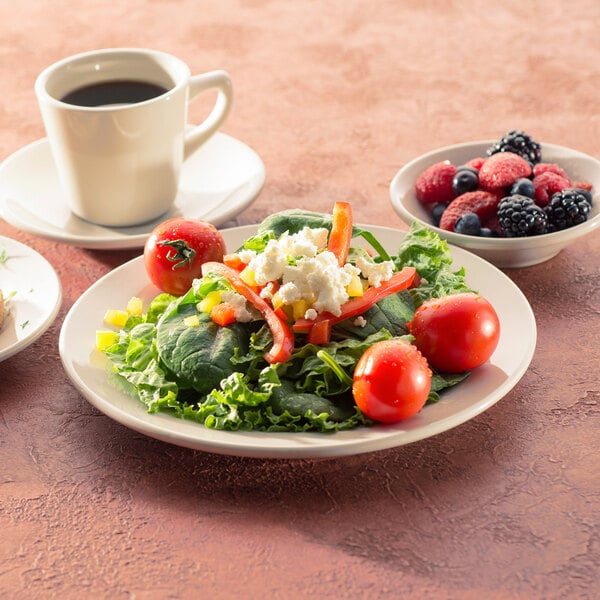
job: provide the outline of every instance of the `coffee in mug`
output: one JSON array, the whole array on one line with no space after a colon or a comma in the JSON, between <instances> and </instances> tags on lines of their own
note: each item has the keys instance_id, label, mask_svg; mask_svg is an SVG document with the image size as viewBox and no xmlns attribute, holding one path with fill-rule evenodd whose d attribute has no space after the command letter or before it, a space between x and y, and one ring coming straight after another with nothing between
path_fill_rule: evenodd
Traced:
<instances>
[{"instance_id":1,"label":"coffee in mug","mask_svg":"<svg viewBox=\"0 0 600 600\"><path fill-rule=\"evenodd\" d=\"M182 162L216 133L226 118L233 102L230 76L222 69L191 76L189 67L181 60L169 54L149 49L119 48L93 51L66 58L45 69L36 79L35 90L61 187L72 212L80 218L104 226L135 226L154 220L167 212L176 200ZM208 117L196 127L187 128L188 102L206 90L217 90L217 99Z\"/></svg>"}]
</instances>

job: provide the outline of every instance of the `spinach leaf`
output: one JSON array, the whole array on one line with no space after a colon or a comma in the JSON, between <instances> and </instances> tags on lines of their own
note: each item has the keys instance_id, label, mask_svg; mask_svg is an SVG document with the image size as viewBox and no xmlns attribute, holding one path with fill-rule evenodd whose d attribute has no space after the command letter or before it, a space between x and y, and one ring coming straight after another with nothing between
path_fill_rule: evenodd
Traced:
<instances>
[{"instance_id":1,"label":"spinach leaf","mask_svg":"<svg viewBox=\"0 0 600 600\"><path fill-rule=\"evenodd\" d=\"M214 323L207 314L199 313L194 304L183 301L179 302L172 303L160 319L156 328L156 343L159 359L173 375L181 387L190 387L203 394L207 394L213 389L218 388L221 381L236 371L243 371L244 365L234 365L230 359L237 352L243 354L248 353L250 336L256 324L236 323L226 327L222 327ZM199 319L199 326L186 325L185 318L193 315Z\"/></svg>"},{"instance_id":2,"label":"spinach leaf","mask_svg":"<svg viewBox=\"0 0 600 600\"><path fill-rule=\"evenodd\" d=\"M395 337L400 337L408 334L407 323L412 319L415 309L415 303L412 295L407 289L396 294L386 297L361 315L366 322L364 326L355 325L356 318L348 319L337 324L333 327L332 334L333 339L343 339L349 337L364 339L383 329L387 330Z\"/></svg>"},{"instance_id":3,"label":"spinach leaf","mask_svg":"<svg viewBox=\"0 0 600 600\"><path fill-rule=\"evenodd\" d=\"M433 373L430 392L427 402L428 404L436 402L440 399L439 392L445 389L458 384L467 378L470 374L470 372L464 372L462 373L451 374L441 373Z\"/></svg>"},{"instance_id":4,"label":"spinach leaf","mask_svg":"<svg viewBox=\"0 0 600 600\"><path fill-rule=\"evenodd\" d=\"M268 403L276 414L281 415L287 411L291 416L309 417L313 415L327 414L329 419L336 422L341 422L351 418L355 414L356 410L351 394L324 398L308 392L300 392L296 390L295 382L287 379L281 379L281 386L274 388Z\"/></svg>"},{"instance_id":5,"label":"spinach leaf","mask_svg":"<svg viewBox=\"0 0 600 600\"><path fill-rule=\"evenodd\" d=\"M332 218L331 214L326 214L310 211L295 209L289 209L270 215L261 222L258 227L258 233L263 234L270 231L274 233L274 237L278 237L287 231L291 234L297 233L305 227L316 228L325 228L331 231L332 225ZM367 241L377 253L379 260L389 260L390 256L377 239L371 232L355 225L353 227L353 238L361 237Z\"/></svg>"}]
</instances>

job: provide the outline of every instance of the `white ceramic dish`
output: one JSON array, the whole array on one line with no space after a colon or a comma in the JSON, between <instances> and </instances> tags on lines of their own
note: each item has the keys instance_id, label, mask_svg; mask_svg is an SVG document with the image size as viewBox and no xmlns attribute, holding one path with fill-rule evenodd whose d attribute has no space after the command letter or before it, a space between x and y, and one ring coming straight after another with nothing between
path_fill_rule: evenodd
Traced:
<instances>
[{"instance_id":1,"label":"white ceramic dish","mask_svg":"<svg viewBox=\"0 0 600 600\"><path fill-rule=\"evenodd\" d=\"M0 167L0 216L16 227L42 237L91 249L118 249L143 247L148 235L157 224L170 217L179 215L204 219L217 226L236 216L253 202L264 185L265 169L262 160L251 148L234 138L218 132L185 162L182 169L179 192L173 209L160 218L140 226L119 228L98 226L83 220L72 214L63 197L47 139L41 139L21 149L4 161Z\"/></svg>"},{"instance_id":2,"label":"white ceramic dish","mask_svg":"<svg viewBox=\"0 0 600 600\"><path fill-rule=\"evenodd\" d=\"M232 455L276 458L327 457L363 453L406 444L429 437L457 426L486 410L509 392L526 371L534 353L536 341L536 323L530 306L523 294L502 272L476 256L458 248L452 248L454 264L466 266L469 284L477 289L490 300L498 312L501 324L499 345L488 363L473 372L466 381L446 392L438 403L426 407L416 416L398 425L388 426L383 425L332 434L319 434L243 432L227 432L210 430L196 423L175 418L165 414L148 414L143 404L115 387L108 378L106 358L94 349L96 330L103 328L102 318L106 309L124 306L131 296L136 295L148 303L159 290L149 284L141 257L134 259L109 273L88 289L71 308L64 321L59 337L59 351L65 370L75 386L94 406L117 422L154 438L190 448ZM394 252L405 233L388 228L372 227L372 231L389 251ZM228 229L223 232L228 248L236 248L257 229L253 226Z\"/></svg>"},{"instance_id":3,"label":"white ceramic dish","mask_svg":"<svg viewBox=\"0 0 600 600\"><path fill-rule=\"evenodd\" d=\"M55 271L48 261L33 249L10 238L0 236L0 255L4 258L0 263L0 285L8 311L6 318L0 331L0 361L4 360L28 347L44 333L54 322L61 304L62 292L60 281Z\"/></svg>"},{"instance_id":4,"label":"white ceramic dish","mask_svg":"<svg viewBox=\"0 0 600 600\"><path fill-rule=\"evenodd\" d=\"M559 163L574 180L586 180L593 184L594 203L591 214L586 222L565 230L543 235L519 238L486 238L449 232L433 226L428 215L416 198L414 190L415 181L426 168L440 161L447 160L458 166L475 157L485 156L485 151L492 145L494 141L477 141L445 147L425 154L413 160L400 169L391 182L390 189L391 203L403 221L409 224L415 220L427 225L449 242L468 250L503 268L511 268L531 266L545 261L553 257L569 244L600 226L600 161L590 156L568 148L551 144L542 144L542 156L544 162Z\"/></svg>"}]
</instances>

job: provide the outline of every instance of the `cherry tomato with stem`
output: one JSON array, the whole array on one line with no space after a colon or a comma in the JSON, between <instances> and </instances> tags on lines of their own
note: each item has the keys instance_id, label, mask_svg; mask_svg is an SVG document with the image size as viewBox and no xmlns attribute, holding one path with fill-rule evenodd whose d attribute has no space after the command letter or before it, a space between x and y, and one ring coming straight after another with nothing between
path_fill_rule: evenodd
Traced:
<instances>
[{"instance_id":1,"label":"cherry tomato with stem","mask_svg":"<svg viewBox=\"0 0 600 600\"><path fill-rule=\"evenodd\" d=\"M483 364L490 358L497 346L500 334L500 323L497 313L489 301L476 293L466 292L428 300L418 307L412 319L408 324L408 329L414 337L414 343L426 358L432 368L440 372L457 373L471 370Z\"/></svg>"},{"instance_id":2,"label":"cherry tomato with stem","mask_svg":"<svg viewBox=\"0 0 600 600\"><path fill-rule=\"evenodd\" d=\"M362 354L354 370L352 390L356 404L365 415L373 420L385 423L396 423L413 416L419 412L426 403L431 387L432 373L426 360L415 346L400 338L393 338L375 343Z\"/></svg>"},{"instance_id":3,"label":"cherry tomato with stem","mask_svg":"<svg viewBox=\"0 0 600 600\"><path fill-rule=\"evenodd\" d=\"M145 268L152 282L163 291L178 296L185 294L190 288L194 279L201 277L202 264L209 261L222 261L227 248L222 235L211 223L199 219L175 217L162 222L154 229L146 241L144 249Z\"/></svg>"}]
</instances>

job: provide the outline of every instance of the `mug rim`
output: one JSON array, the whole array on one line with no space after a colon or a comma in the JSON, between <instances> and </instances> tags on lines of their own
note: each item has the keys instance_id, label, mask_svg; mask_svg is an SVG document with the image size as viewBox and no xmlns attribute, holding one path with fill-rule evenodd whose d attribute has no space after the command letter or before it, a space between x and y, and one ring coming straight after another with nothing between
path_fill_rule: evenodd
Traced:
<instances>
[{"instance_id":1,"label":"mug rim","mask_svg":"<svg viewBox=\"0 0 600 600\"><path fill-rule=\"evenodd\" d=\"M157 102L176 92L186 85L191 76L190 68L185 62L176 56L163 51L146 48L124 47L91 50L75 54L62 58L43 69L36 78L34 88L39 100L63 109L68 110L91 112L101 112L127 110ZM71 104L63 101L47 89L48 84L58 73L63 71L71 65L91 63L90 59L96 58L100 60L119 55L137 57L156 58L161 70L170 77L173 83L165 92L155 97L134 104L86 106ZM61 97L78 88L76 84L61 93ZM140 78L140 81L148 81L148 78ZM105 80L110 81L116 79L112 77ZM99 78L98 82L105 81ZM131 79L135 78L127 76Z\"/></svg>"}]
</instances>

